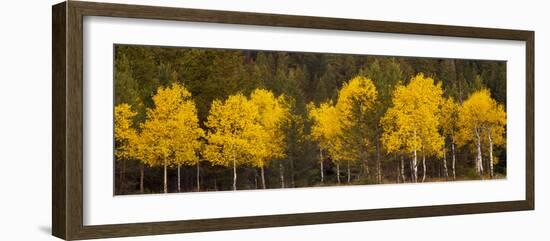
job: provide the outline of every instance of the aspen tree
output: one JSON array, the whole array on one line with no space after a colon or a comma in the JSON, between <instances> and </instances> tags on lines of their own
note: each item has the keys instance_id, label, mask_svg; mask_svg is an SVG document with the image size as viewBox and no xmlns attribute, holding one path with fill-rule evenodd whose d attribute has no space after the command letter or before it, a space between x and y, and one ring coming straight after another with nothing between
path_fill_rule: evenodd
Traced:
<instances>
[{"instance_id":1,"label":"aspen tree","mask_svg":"<svg viewBox=\"0 0 550 241\"><path fill-rule=\"evenodd\" d=\"M129 104L124 103L116 106L114 112L114 127L115 149L115 157L119 160L123 162L120 174L120 184L123 185L125 172L125 161L131 159L136 158L137 152L136 147L134 144L138 137L137 131L133 128L133 119L137 114L137 112L133 111Z\"/></svg>"},{"instance_id":2,"label":"aspen tree","mask_svg":"<svg viewBox=\"0 0 550 241\"><path fill-rule=\"evenodd\" d=\"M308 107L309 118L313 121L313 125L311 129L311 138L316 141L317 141L319 146L320 170L321 183L324 183L324 164L323 166L324 159L323 152L328 150L329 148L333 148L334 144L338 137L341 133L339 114L337 110L330 100L329 102L322 103L317 107L312 103L309 104Z\"/></svg>"},{"instance_id":3,"label":"aspen tree","mask_svg":"<svg viewBox=\"0 0 550 241\"><path fill-rule=\"evenodd\" d=\"M440 125L441 123L442 132L444 136L449 138L451 146L452 162L451 167L453 180L456 180L456 155L455 151L456 137L458 130L458 117L460 105L451 97L448 97L444 102L441 109L441 118ZM447 179L448 175L446 156L446 149L444 144L443 150L444 164L444 173Z\"/></svg>"},{"instance_id":4,"label":"aspen tree","mask_svg":"<svg viewBox=\"0 0 550 241\"><path fill-rule=\"evenodd\" d=\"M371 144L369 140L372 134L372 129L368 123L368 119L375 114L374 110L377 99L377 90L371 79L361 76L357 76L345 83L339 92L336 107L341 125L342 134L345 141L341 147L351 152L355 155L354 160L358 160L368 172L368 160L367 162L368 149Z\"/></svg>"},{"instance_id":5,"label":"aspen tree","mask_svg":"<svg viewBox=\"0 0 550 241\"><path fill-rule=\"evenodd\" d=\"M418 152L422 152L423 158L423 165L425 166L425 157L431 155L442 155L443 138L439 133L439 121L440 107L442 103L442 91L440 83L436 83L432 78L419 74L411 79L411 81L405 86L401 85L396 87L392 99L392 105L381 120L384 131L381 139L388 153L403 152L412 153L413 157L411 165L412 172L411 175L412 182L418 182ZM426 171L424 167L424 180Z\"/></svg>"},{"instance_id":6,"label":"aspen tree","mask_svg":"<svg viewBox=\"0 0 550 241\"><path fill-rule=\"evenodd\" d=\"M182 165L198 164L198 153L201 144L200 138L204 135L198 124L197 111L194 103L191 98L191 93L187 91L184 87L178 84L173 84L168 87L159 87L156 94L152 97L154 104L154 108L147 109L147 117L144 123L141 124L142 131L140 137L139 146L141 159L149 166L163 166L163 189L164 193L168 193L167 174L167 168L174 166L179 167ZM178 175L178 192L179 190L180 175Z\"/></svg>"},{"instance_id":7,"label":"aspen tree","mask_svg":"<svg viewBox=\"0 0 550 241\"><path fill-rule=\"evenodd\" d=\"M253 158L252 162L253 166L259 167L261 171L262 187L264 190L266 187L264 168L268 165L270 160L277 158L281 158L285 157L285 145L284 134L282 126L289 116L289 111L285 105L283 96L276 98L271 91L260 89L256 89L251 93L250 98L251 103L257 110L256 122L261 128L255 133L256 137L254 140L254 147L250 150Z\"/></svg>"},{"instance_id":8,"label":"aspen tree","mask_svg":"<svg viewBox=\"0 0 550 241\"><path fill-rule=\"evenodd\" d=\"M493 145L502 145L505 141L504 135L506 122L506 114L503 106L499 104L492 98L488 89L482 89L473 93L462 105L460 109L458 121L459 125L459 144L464 145L468 143L474 143L476 150L476 170L481 177L484 173L482 156L482 144L487 140L489 147L489 174L492 179L493 175L493 167L494 163L493 150Z\"/></svg>"},{"instance_id":9,"label":"aspen tree","mask_svg":"<svg viewBox=\"0 0 550 241\"><path fill-rule=\"evenodd\" d=\"M258 155L263 148L257 149L255 141L259 138L267 138L261 125L257 121L258 115L258 108L242 94L230 95L225 101L213 100L206 125L208 129L206 137L207 143L203 154L205 158L214 164L233 168L233 182L232 186L233 190L237 190L237 167L241 165L249 163L253 155Z\"/></svg>"}]
</instances>

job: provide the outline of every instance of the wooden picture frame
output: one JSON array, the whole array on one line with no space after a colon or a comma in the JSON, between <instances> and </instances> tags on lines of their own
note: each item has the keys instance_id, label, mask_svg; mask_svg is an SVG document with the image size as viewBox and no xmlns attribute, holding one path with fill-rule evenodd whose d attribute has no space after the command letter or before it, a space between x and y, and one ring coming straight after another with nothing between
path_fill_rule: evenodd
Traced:
<instances>
[{"instance_id":1,"label":"wooden picture frame","mask_svg":"<svg viewBox=\"0 0 550 241\"><path fill-rule=\"evenodd\" d=\"M453 26L315 17L205 10L69 1L52 6L52 25L52 83L52 102L53 106L52 121L52 232L54 236L68 240L197 232L221 230L257 228L393 219L528 210L534 210L534 48L534 32L530 31ZM525 57L526 63L526 113L525 200L467 204L393 208L260 216L160 222L87 226L83 224L83 49L83 16L98 16L218 23L323 29L456 37L524 41L526 45Z\"/></svg>"}]
</instances>

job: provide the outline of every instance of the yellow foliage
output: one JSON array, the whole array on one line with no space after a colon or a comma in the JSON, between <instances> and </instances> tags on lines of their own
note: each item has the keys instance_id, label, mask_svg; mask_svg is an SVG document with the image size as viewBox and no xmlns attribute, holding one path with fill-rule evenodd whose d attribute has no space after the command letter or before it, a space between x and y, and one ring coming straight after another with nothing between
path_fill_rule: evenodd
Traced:
<instances>
[{"instance_id":1,"label":"yellow foliage","mask_svg":"<svg viewBox=\"0 0 550 241\"><path fill-rule=\"evenodd\" d=\"M205 158L217 165L230 166L235 162L236 165L246 163L251 159L251 152L256 152L253 140L262 134L262 128L256 120L258 116L258 109L243 94L237 94L228 97L225 101L215 100L213 101L206 124L208 128L207 138L208 143L203 153Z\"/></svg>"},{"instance_id":2,"label":"yellow foliage","mask_svg":"<svg viewBox=\"0 0 550 241\"><path fill-rule=\"evenodd\" d=\"M482 89L472 94L462 105L459 112L458 124L459 130L457 141L460 146L477 140L476 132L480 134L480 138L484 141L488 141L488 134L490 133L494 145L501 145L505 143L505 137L506 113L503 105L499 104L492 98L488 89Z\"/></svg>"},{"instance_id":3,"label":"yellow foliage","mask_svg":"<svg viewBox=\"0 0 550 241\"><path fill-rule=\"evenodd\" d=\"M256 89L251 94L250 99L241 94L231 95L224 101L215 100L212 104L206 125L209 129L207 136L208 144L203 153L205 158L218 165L228 166L233 165L250 164L257 167L262 167L266 166L269 160L284 157L284 134L282 131L282 124L286 121L289 116L289 108L284 104L284 100L283 96L276 98L271 91Z\"/></svg>"},{"instance_id":4,"label":"yellow foliage","mask_svg":"<svg viewBox=\"0 0 550 241\"><path fill-rule=\"evenodd\" d=\"M165 161L167 165L173 166L184 165L191 165L198 162L198 153L202 145L201 139L204 135L203 131L199 126L195 104L191 98L191 94L182 86L178 84L174 84L169 87L160 87L154 97L153 95L154 108L147 110L147 118L145 122L141 124L142 131L139 139L136 144L139 146L139 155L145 164L152 166L163 165Z\"/></svg>"},{"instance_id":5,"label":"yellow foliage","mask_svg":"<svg viewBox=\"0 0 550 241\"><path fill-rule=\"evenodd\" d=\"M336 106L342 117L342 123L345 128L350 128L364 123L366 119L365 115L366 115L374 108L377 98L377 91L375 86L371 80L362 76L357 76L344 84L342 88L339 92L338 99Z\"/></svg>"},{"instance_id":6,"label":"yellow foliage","mask_svg":"<svg viewBox=\"0 0 550 241\"><path fill-rule=\"evenodd\" d=\"M377 104L378 93L372 80L363 76L357 76L345 83L339 93L336 108L339 117L340 127L342 134L334 141L333 146L329 151L335 159L342 160L366 161L367 148L370 144L369 138L374 132L373 127L369 124L370 120L375 116L375 108Z\"/></svg>"},{"instance_id":7,"label":"yellow foliage","mask_svg":"<svg viewBox=\"0 0 550 241\"><path fill-rule=\"evenodd\" d=\"M324 102L326 103L321 103L319 107L315 107L313 103L310 103L308 106L309 118L313 121L313 125L311 129L311 135L312 139L318 142L320 147L325 150L329 148L333 143L334 139L338 138L338 136L342 134L341 126L341 122L340 115L335 106L330 102Z\"/></svg>"},{"instance_id":8,"label":"yellow foliage","mask_svg":"<svg viewBox=\"0 0 550 241\"><path fill-rule=\"evenodd\" d=\"M368 144L368 131L367 119L376 104L377 94L376 88L370 79L362 76L358 76L345 83L339 93L337 105L333 105L331 101L322 103L317 108L312 102L308 106L308 110L309 118L314 122L311 131L311 138L319 143L320 149L327 150L333 161L356 160L360 160L361 156L361 151L366 154L365 150Z\"/></svg>"},{"instance_id":9,"label":"yellow foliage","mask_svg":"<svg viewBox=\"0 0 550 241\"><path fill-rule=\"evenodd\" d=\"M381 140L388 153L397 152L410 152L423 150L426 155L442 155L442 148L444 140L438 131L440 123L440 108L443 102L441 83L436 83L432 78L419 74L411 79L408 85L404 86L397 86L393 93L392 102L393 104L381 119L381 124L384 130Z\"/></svg>"},{"instance_id":10,"label":"yellow foliage","mask_svg":"<svg viewBox=\"0 0 550 241\"><path fill-rule=\"evenodd\" d=\"M270 159L277 158L281 158L285 156L285 146L284 133L282 128L283 123L289 120L290 111L283 101L285 101L283 96L276 98L271 91L260 89L256 89L251 93L250 100L258 111L257 122L262 128L255 139L255 148L251 151L254 151L253 156L253 165L259 167L264 167Z\"/></svg>"},{"instance_id":11,"label":"yellow foliage","mask_svg":"<svg viewBox=\"0 0 550 241\"><path fill-rule=\"evenodd\" d=\"M129 104L124 103L116 106L114 112L114 129L115 141L117 142L117 146L115 154L117 158L125 159L134 158L136 154L136 150L133 144L137 140L137 135L136 131L133 127L133 118L138 114L132 110Z\"/></svg>"},{"instance_id":12,"label":"yellow foliage","mask_svg":"<svg viewBox=\"0 0 550 241\"><path fill-rule=\"evenodd\" d=\"M458 130L458 118L460 106L452 97L448 97L450 98L445 99L442 105L441 110L441 118L440 123L444 136L450 136L454 138L455 135Z\"/></svg>"}]
</instances>

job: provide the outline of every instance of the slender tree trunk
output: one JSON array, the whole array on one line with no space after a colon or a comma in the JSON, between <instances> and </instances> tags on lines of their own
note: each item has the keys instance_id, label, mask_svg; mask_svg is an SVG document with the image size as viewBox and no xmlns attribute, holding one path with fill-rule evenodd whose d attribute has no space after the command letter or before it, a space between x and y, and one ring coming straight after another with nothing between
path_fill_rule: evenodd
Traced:
<instances>
[{"instance_id":1,"label":"slender tree trunk","mask_svg":"<svg viewBox=\"0 0 550 241\"><path fill-rule=\"evenodd\" d=\"M415 147L413 153L414 158L413 159L412 168L413 174L410 175L413 177L414 180L412 181L416 183L418 182L418 174L417 157L417 151ZM414 131L414 136L416 139L416 128Z\"/></svg>"},{"instance_id":2,"label":"slender tree trunk","mask_svg":"<svg viewBox=\"0 0 550 241\"><path fill-rule=\"evenodd\" d=\"M237 178L236 165L236 161L237 160L233 159L233 190L237 190Z\"/></svg>"},{"instance_id":3,"label":"slender tree trunk","mask_svg":"<svg viewBox=\"0 0 550 241\"><path fill-rule=\"evenodd\" d=\"M413 159L412 157L409 162L409 166L411 179L411 182L415 182L414 174L414 170Z\"/></svg>"},{"instance_id":4,"label":"slender tree trunk","mask_svg":"<svg viewBox=\"0 0 550 241\"><path fill-rule=\"evenodd\" d=\"M181 165L178 165L177 168L177 191L180 192L181 192Z\"/></svg>"},{"instance_id":5,"label":"slender tree trunk","mask_svg":"<svg viewBox=\"0 0 550 241\"><path fill-rule=\"evenodd\" d=\"M347 183L349 184L351 180L351 173L350 162L348 159L347 164Z\"/></svg>"},{"instance_id":6,"label":"slender tree trunk","mask_svg":"<svg viewBox=\"0 0 550 241\"><path fill-rule=\"evenodd\" d=\"M413 172L411 176L413 177L413 182L415 182L415 184L418 180L418 174L417 157L417 151L415 148L413 152L414 157L413 158L412 168Z\"/></svg>"},{"instance_id":7,"label":"slender tree trunk","mask_svg":"<svg viewBox=\"0 0 550 241\"><path fill-rule=\"evenodd\" d=\"M401 177L403 182L406 182L405 174L404 165L404 158L402 154L401 156Z\"/></svg>"},{"instance_id":8,"label":"slender tree trunk","mask_svg":"<svg viewBox=\"0 0 550 241\"><path fill-rule=\"evenodd\" d=\"M197 188L197 192L200 192L200 161L197 161L196 168L196 178Z\"/></svg>"},{"instance_id":9,"label":"slender tree trunk","mask_svg":"<svg viewBox=\"0 0 550 241\"><path fill-rule=\"evenodd\" d=\"M164 178L163 189L164 193L167 193L168 192L167 185L167 163L166 156L164 156Z\"/></svg>"},{"instance_id":10,"label":"slender tree trunk","mask_svg":"<svg viewBox=\"0 0 550 241\"><path fill-rule=\"evenodd\" d=\"M377 162L377 180L378 184L381 184L382 182L382 173L381 168L380 151L380 142L378 138L377 140L376 146Z\"/></svg>"},{"instance_id":11,"label":"slender tree trunk","mask_svg":"<svg viewBox=\"0 0 550 241\"><path fill-rule=\"evenodd\" d=\"M362 151L362 155L361 153L362 158L360 159L362 159L362 163L365 169L366 176L370 179L371 177L370 169L369 168L368 161L366 156L366 154L367 156L366 151Z\"/></svg>"},{"instance_id":12,"label":"slender tree trunk","mask_svg":"<svg viewBox=\"0 0 550 241\"><path fill-rule=\"evenodd\" d=\"M395 163L397 164L396 167L396 179L398 184L404 181L401 180L400 168L400 164L399 162Z\"/></svg>"},{"instance_id":13,"label":"slender tree trunk","mask_svg":"<svg viewBox=\"0 0 550 241\"><path fill-rule=\"evenodd\" d=\"M422 154L423 169L423 173L422 182L424 182L426 178L426 168L425 153L423 149Z\"/></svg>"},{"instance_id":14,"label":"slender tree trunk","mask_svg":"<svg viewBox=\"0 0 550 241\"><path fill-rule=\"evenodd\" d=\"M144 194L144 165L142 164L140 164L140 193Z\"/></svg>"},{"instance_id":15,"label":"slender tree trunk","mask_svg":"<svg viewBox=\"0 0 550 241\"><path fill-rule=\"evenodd\" d=\"M481 177L482 179L483 177L483 166L481 148L481 140L479 131L476 127L475 132L477 140L477 152L476 165L478 173Z\"/></svg>"},{"instance_id":16,"label":"slender tree trunk","mask_svg":"<svg viewBox=\"0 0 550 241\"><path fill-rule=\"evenodd\" d=\"M256 189L258 189L258 173L257 169L254 169L255 173L254 174L255 188Z\"/></svg>"},{"instance_id":17,"label":"slender tree trunk","mask_svg":"<svg viewBox=\"0 0 550 241\"><path fill-rule=\"evenodd\" d=\"M453 180L456 180L456 165L455 167L456 162L455 147L454 141L454 137L453 136L451 145L452 149L452 168L453 176Z\"/></svg>"},{"instance_id":18,"label":"slender tree trunk","mask_svg":"<svg viewBox=\"0 0 550 241\"><path fill-rule=\"evenodd\" d=\"M493 178L493 146L493 142L490 129L489 131L488 129L489 148L489 168L490 178Z\"/></svg>"},{"instance_id":19,"label":"slender tree trunk","mask_svg":"<svg viewBox=\"0 0 550 241\"><path fill-rule=\"evenodd\" d=\"M282 159L279 164L280 177L281 187L281 188L285 188L284 172L284 167L282 161Z\"/></svg>"},{"instance_id":20,"label":"slender tree trunk","mask_svg":"<svg viewBox=\"0 0 550 241\"><path fill-rule=\"evenodd\" d=\"M323 155L321 147L319 150L320 152L320 172L321 180L321 184L324 184L324 174L323 159Z\"/></svg>"},{"instance_id":21,"label":"slender tree trunk","mask_svg":"<svg viewBox=\"0 0 550 241\"><path fill-rule=\"evenodd\" d=\"M294 168L294 161L291 155L289 155L290 167L290 173L291 183L291 187L294 188L295 186Z\"/></svg>"},{"instance_id":22,"label":"slender tree trunk","mask_svg":"<svg viewBox=\"0 0 550 241\"><path fill-rule=\"evenodd\" d=\"M214 190L217 191L218 191L217 184L217 179L218 178L214 177Z\"/></svg>"},{"instance_id":23,"label":"slender tree trunk","mask_svg":"<svg viewBox=\"0 0 550 241\"><path fill-rule=\"evenodd\" d=\"M338 162L336 163L337 173L337 183L340 185L341 184L340 179L340 166Z\"/></svg>"},{"instance_id":24,"label":"slender tree trunk","mask_svg":"<svg viewBox=\"0 0 550 241\"><path fill-rule=\"evenodd\" d=\"M444 174L446 181L448 181L449 175L448 176L448 171L446 159L446 149L447 148L443 147L443 162Z\"/></svg>"},{"instance_id":25,"label":"slender tree trunk","mask_svg":"<svg viewBox=\"0 0 550 241\"><path fill-rule=\"evenodd\" d=\"M260 167L261 173L262 189L266 189L265 175L264 168L263 166Z\"/></svg>"}]
</instances>

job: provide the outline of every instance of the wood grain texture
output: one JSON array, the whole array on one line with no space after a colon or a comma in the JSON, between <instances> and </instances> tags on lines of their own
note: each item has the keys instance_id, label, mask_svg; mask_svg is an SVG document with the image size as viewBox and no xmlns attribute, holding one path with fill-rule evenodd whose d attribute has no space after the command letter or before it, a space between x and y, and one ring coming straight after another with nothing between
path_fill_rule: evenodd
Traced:
<instances>
[{"instance_id":1,"label":"wood grain texture","mask_svg":"<svg viewBox=\"0 0 550 241\"><path fill-rule=\"evenodd\" d=\"M534 159L535 151L535 82L534 78L535 68L535 32L529 32L527 38L525 39L526 43L526 201L529 205L531 210L534 210L535 206L535 157Z\"/></svg>"},{"instance_id":2,"label":"wood grain texture","mask_svg":"<svg viewBox=\"0 0 550 241\"><path fill-rule=\"evenodd\" d=\"M83 227L83 127L83 23L83 16L78 6L69 1L67 8L67 79L66 96L67 100L66 107L67 122L66 131L66 144L67 148L66 153L67 161L66 166L67 170L67 214L68 212L67 221L67 239L77 239Z\"/></svg>"},{"instance_id":3,"label":"wood grain texture","mask_svg":"<svg viewBox=\"0 0 550 241\"><path fill-rule=\"evenodd\" d=\"M66 124L65 118L66 102L65 96L66 90L66 73L65 69L66 63L66 23L65 19L66 3L60 3L52 7L52 212L52 234L58 237L62 238L66 237L66 178L65 172L66 172L65 144Z\"/></svg>"},{"instance_id":4,"label":"wood grain texture","mask_svg":"<svg viewBox=\"0 0 550 241\"><path fill-rule=\"evenodd\" d=\"M131 5L70 1L53 6L52 23L53 28L52 51L52 97L53 108L52 119L52 231L55 236L68 240L193 232L253 228L362 221L482 213L529 210L534 209L534 32L530 31L407 23L285 15L220 11ZM236 24L356 31L477 38L526 41L526 80L527 102L526 121L526 200L468 204L343 211L212 219L145 223L89 226L83 226L83 63L83 16L99 16Z\"/></svg>"}]
</instances>

